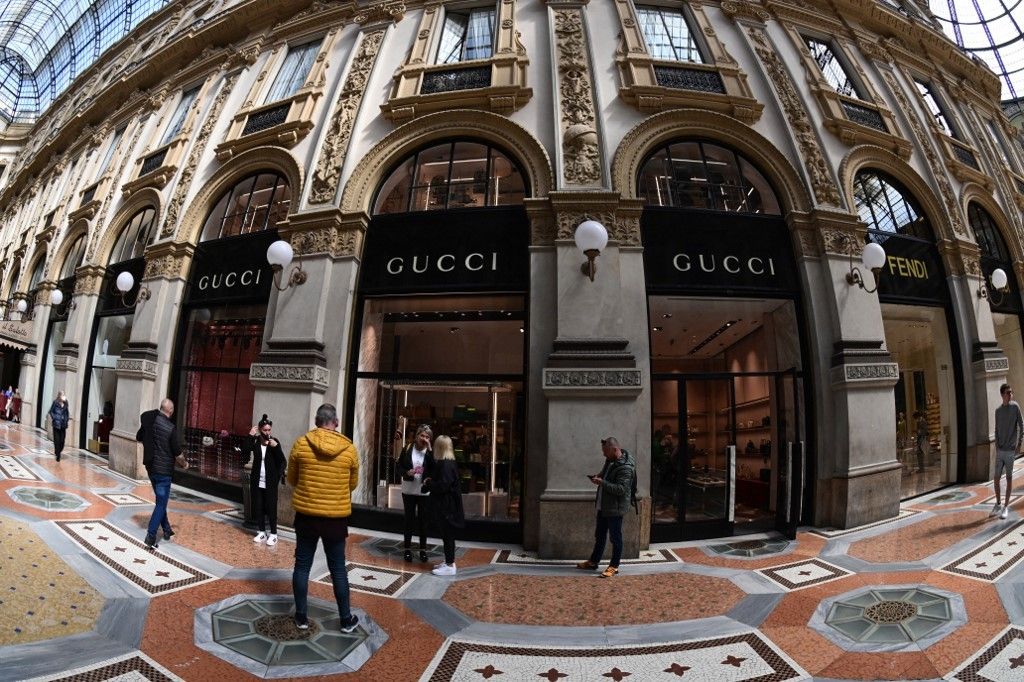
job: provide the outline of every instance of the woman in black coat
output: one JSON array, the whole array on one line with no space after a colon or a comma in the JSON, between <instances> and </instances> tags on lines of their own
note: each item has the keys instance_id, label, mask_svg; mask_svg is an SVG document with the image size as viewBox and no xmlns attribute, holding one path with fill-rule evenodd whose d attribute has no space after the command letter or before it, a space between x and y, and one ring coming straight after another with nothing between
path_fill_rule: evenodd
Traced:
<instances>
[{"instance_id":1,"label":"woman in black coat","mask_svg":"<svg viewBox=\"0 0 1024 682\"><path fill-rule=\"evenodd\" d=\"M422 423L416 430L413 442L404 448L399 457L397 467L402 479L401 489L404 509L404 561L412 562L411 540L414 531L418 532L420 545L419 559L424 563L428 560L426 549L428 504L429 500L423 488L423 482L433 474L434 459L430 444L432 433L430 426Z\"/></svg>"},{"instance_id":2,"label":"woman in black coat","mask_svg":"<svg viewBox=\"0 0 1024 682\"><path fill-rule=\"evenodd\" d=\"M53 433L54 451L57 463L61 461L61 455L64 448L66 431L69 423L69 408L65 393L59 390L57 397L52 404L48 414L51 420L51 425Z\"/></svg>"},{"instance_id":3,"label":"woman in black coat","mask_svg":"<svg viewBox=\"0 0 1024 682\"><path fill-rule=\"evenodd\" d=\"M249 438L242 449L243 467L252 456L253 462L250 477L250 498L254 517L257 519L259 531L252 541L259 543L265 541L268 546L276 545L278 540L277 531L277 508L278 486L284 483L285 478L286 460L279 442L271 437L272 429L272 422L265 413L258 425L251 428ZM268 537L265 517L269 519L270 533Z\"/></svg>"},{"instance_id":4,"label":"woman in black coat","mask_svg":"<svg viewBox=\"0 0 1024 682\"><path fill-rule=\"evenodd\" d=\"M445 561L433 569L432 574L444 576L452 576L456 574L454 533L456 528L462 528L465 524L459 471L456 463L451 439L446 436L439 436L436 440L434 446L435 459L433 476L425 481L424 489L428 490L436 521L440 528L444 550Z\"/></svg>"}]
</instances>

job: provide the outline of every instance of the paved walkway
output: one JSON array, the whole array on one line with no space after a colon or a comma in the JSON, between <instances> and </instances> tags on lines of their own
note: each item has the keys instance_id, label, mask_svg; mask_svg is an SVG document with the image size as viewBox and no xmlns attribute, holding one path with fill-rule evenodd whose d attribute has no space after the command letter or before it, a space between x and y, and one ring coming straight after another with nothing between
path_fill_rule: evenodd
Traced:
<instances>
[{"instance_id":1,"label":"paved walkway","mask_svg":"<svg viewBox=\"0 0 1024 682\"><path fill-rule=\"evenodd\" d=\"M518 548L460 547L457 579L433 577L427 564L402 562L400 543L384 535L352 534L348 554L352 601L362 626L350 635L340 633L324 556L318 552L310 592L312 629L301 634L291 623L290 577L294 544L286 528L277 547L256 546L241 525L237 506L175 488L169 511L176 535L153 552L141 543L153 500L149 485L111 472L100 458L68 452L59 464L38 430L0 424L0 680L210 680L285 679L565 681L721 680L726 681L955 679L965 682L1024 681L1024 503L1017 500L1007 521L987 516L993 499L990 486L956 486L906 505L897 519L847 531L807 529L793 543L774 536L653 547L611 581L580 573L568 562L543 562ZM430 561L441 560L436 545Z\"/></svg>"}]
</instances>

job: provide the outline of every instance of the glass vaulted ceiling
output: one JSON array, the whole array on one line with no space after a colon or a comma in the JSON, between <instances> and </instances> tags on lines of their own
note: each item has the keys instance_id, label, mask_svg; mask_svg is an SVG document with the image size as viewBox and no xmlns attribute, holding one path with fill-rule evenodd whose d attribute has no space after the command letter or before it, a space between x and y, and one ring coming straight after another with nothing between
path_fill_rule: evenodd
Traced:
<instances>
[{"instance_id":1,"label":"glass vaulted ceiling","mask_svg":"<svg viewBox=\"0 0 1024 682\"><path fill-rule=\"evenodd\" d=\"M130 32L151 14L172 0L0 0L0 119L9 122L32 122L82 73L107 49Z\"/></svg>"},{"instance_id":2,"label":"glass vaulted ceiling","mask_svg":"<svg viewBox=\"0 0 1024 682\"><path fill-rule=\"evenodd\" d=\"M962 47L980 58L1002 79L1002 100L1013 100L1024 97L1024 15L1024 0L930 0L930 9L939 21L944 31Z\"/></svg>"}]
</instances>

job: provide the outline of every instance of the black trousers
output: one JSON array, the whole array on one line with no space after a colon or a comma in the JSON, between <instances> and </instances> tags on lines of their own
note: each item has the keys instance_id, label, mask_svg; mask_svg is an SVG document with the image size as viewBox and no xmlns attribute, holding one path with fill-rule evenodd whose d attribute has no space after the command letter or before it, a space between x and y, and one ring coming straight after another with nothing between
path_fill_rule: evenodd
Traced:
<instances>
[{"instance_id":1,"label":"black trousers","mask_svg":"<svg viewBox=\"0 0 1024 682\"><path fill-rule=\"evenodd\" d=\"M404 548L411 549L411 540L415 530L418 534L420 541L420 549L425 549L427 545L427 519L429 511L429 497L422 495L413 495L403 494L404 518Z\"/></svg>"},{"instance_id":2,"label":"black trousers","mask_svg":"<svg viewBox=\"0 0 1024 682\"><path fill-rule=\"evenodd\" d=\"M455 546L454 533L456 528L446 520L442 518L439 523L441 529L444 553L445 563L450 566L454 564L455 560Z\"/></svg>"},{"instance_id":3,"label":"black trousers","mask_svg":"<svg viewBox=\"0 0 1024 682\"><path fill-rule=\"evenodd\" d=\"M54 452L58 460L59 459L64 448L65 443L66 429L53 428L53 432Z\"/></svg>"},{"instance_id":4,"label":"black trousers","mask_svg":"<svg viewBox=\"0 0 1024 682\"><path fill-rule=\"evenodd\" d=\"M265 518L269 520L271 534L277 534L277 488L268 481L267 484L271 487L263 488L256 487L251 489L252 493L252 500L253 514L257 522L260 532L266 532L266 522Z\"/></svg>"}]
</instances>

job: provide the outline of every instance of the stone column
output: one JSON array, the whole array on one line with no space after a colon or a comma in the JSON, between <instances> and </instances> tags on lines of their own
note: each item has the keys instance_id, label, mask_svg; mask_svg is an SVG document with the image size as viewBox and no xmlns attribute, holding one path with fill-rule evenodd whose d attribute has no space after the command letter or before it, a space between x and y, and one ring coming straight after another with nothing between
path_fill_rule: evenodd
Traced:
<instances>
[{"instance_id":1,"label":"stone column","mask_svg":"<svg viewBox=\"0 0 1024 682\"><path fill-rule=\"evenodd\" d=\"M69 423L66 434L68 448L79 448L82 431L81 417L83 401L83 375L88 357L88 351L93 321L104 276L104 268L97 266L81 266L76 272L73 306L68 317L66 334L60 347L55 349L54 362L54 391L64 390L68 398L69 408Z\"/></svg>"},{"instance_id":2,"label":"stone column","mask_svg":"<svg viewBox=\"0 0 1024 682\"><path fill-rule=\"evenodd\" d=\"M56 287L55 282L40 282L33 312L33 319L30 338L26 340L28 346L22 357L22 368L19 382L23 400L22 404L21 419L24 425L43 427L42 423L37 423L37 413L39 406L39 391L45 369L45 359L43 355L51 310L50 299L51 293ZM43 408L47 409L54 396L42 396Z\"/></svg>"},{"instance_id":3,"label":"stone column","mask_svg":"<svg viewBox=\"0 0 1024 682\"><path fill-rule=\"evenodd\" d=\"M158 407L164 396L172 368L173 341L177 332L179 303L183 298L186 281L195 247L190 244L167 241L147 248L145 270L140 287L140 294L135 306L135 315L130 341L117 362L118 388L118 407L110 437L109 456L112 469L133 478L144 479L147 475L142 463L142 446L135 439L141 412Z\"/></svg>"},{"instance_id":4,"label":"stone column","mask_svg":"<svg viewBox=\"0 0 1024 682\"><path fill-rule=\"evenodd\" d=\"M865 233L856 216L837 212L814 211L809 218L820 235L821 261L818 283L831 293L831 302L826 294L812 317L819 340L817 398L830 403L829 410L818 409L817 474L814 524L847 528L895 516L899 513L901 466L895 455L895 406L893 390L899 376L899 368L885 348L884 326L877 295L848 282L851 263L863 270L860 260ZM877 284L871 272L861 272L869 289ZM823 320L833 319L831 329L824 328ZM832 352L825 363L825 357L830 340ZM813 300L818 295L812 290L809 295Z\"/></svg>"},{"instance_id":5,"label":"stone column","mask_svg":"<svg viewBox=\"0 0 1024 682\"><path fill-rule=\"evenodd\" d=\"M291 241L297 260L279 277L283 285L300 262L306 281L282 291L273 290L268 306L263 348L257 362L250 367L250 379L255 386L254 411L257 417L266 412L274 421L274 431L287 456L293 441L313 427L313 419L319 404L332 402L343 416L348 375L344 364L352 332L353 295L357 271L355 256L361 249L362 238L369 220L365 213L345 215L334 208L295 215L279 228L282 238ZM366 453L360 453L360 482L353 496L353 501L366 503L375 482L366 464ZM292 524L291 488L285 487L278 497L280 523Z\"/></svg>"}]
</instances>

